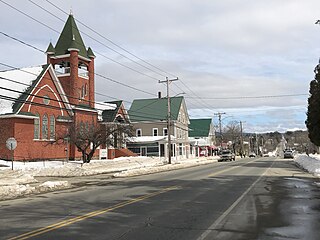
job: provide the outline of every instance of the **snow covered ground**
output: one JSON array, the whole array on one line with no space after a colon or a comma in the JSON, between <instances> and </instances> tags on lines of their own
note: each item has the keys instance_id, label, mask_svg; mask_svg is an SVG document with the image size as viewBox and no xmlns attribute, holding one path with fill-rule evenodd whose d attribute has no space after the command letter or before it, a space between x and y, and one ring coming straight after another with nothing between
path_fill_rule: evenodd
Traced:
<instances>
[{"instance_id":1,"label":"snow covered ground","mask_svg":"<svg viewBox=\"0 0 320 240\"><path fill-rule=\"evenodd\" d=\"M171 165L168 165L167 162L158 158L140 157L130 157L126 158L119 158L112 160L93 160L88 164L83 164L78 161L63 162L59 161L54 161L32 162L28 163L20 162L14 162L13 165L14 170L11 170L12 167L11 162L0 160L0 200L9 199L23 196L28 194L45 192L69 188L73 186L67 181L54 181L38 182L37 177L75 177L102 174L113 174L113 177L124 177L140 175L172 170L216 162L219 157L201 158L178 160L173 160ZM296 155L294 161L302 168L311 173L316 177L320 177L320 155Z\"/></svg>"},{"instance_id":2,"label":"snow covered ground","mask_svg":"<svg viewBox=\"0 0 320 240\"><path fill-rule=\"evenodd\" d=\"M320 177L320 155L310 155L308 156L304 154L300 154L302 155L297 155L294 160L299 166L307 171L317 177Z\"/></svg>"},{"instance_id":3,"label":"snow covered ground","mask_svg":"<svg viewBox=\"0 0 320 240\"><path fill-rule=\"evenodd\" d=\"M172 160L172 164L168 166L167 162L158 158L142 157L129 157L125 158L119 158L112 160L93 160L89 163L83 164L79 161L72 161L68 162L54 161L30 162L14 162L12 171L12 162L0 160L0 200L15 198L29 194L52 191L72 187L68 181L48 181L43 183L39 183L36 178L39 177L74 177L85 176L110 173L115 177L124 177L140 175L188 167L211 163L217 161L218 157L202 158L179 160Z\"/></svg>"}]
</instances>

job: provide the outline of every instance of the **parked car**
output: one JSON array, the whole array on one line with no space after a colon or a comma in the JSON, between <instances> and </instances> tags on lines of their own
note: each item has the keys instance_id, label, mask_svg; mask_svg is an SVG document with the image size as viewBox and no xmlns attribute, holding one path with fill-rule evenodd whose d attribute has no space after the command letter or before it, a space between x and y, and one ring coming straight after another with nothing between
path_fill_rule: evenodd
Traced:
<instances>
[{"instance_id":1,"label":"parked car","mask_svg":"<svg viewBox=\"0 0 320 240\"><path fill-rule=\"evenodd\" d=\"M235 155L231 150L227 149L223 150L222 151L220 157L218 161L218 162L225 161L235 161Z\"/></svg>"},{"instance_id":2,"label":"parked car","mask_svg":"<svg viewBox=\"0 0 320 240\"><path fill-rule=\"evenodd\" d=\"M285 150L284 153L284 158L294 158L294 154L292 150Z\"/></svg>"},{"instance_id":3,"label":"parked car","mask_svg":"<svg viewBox=\"0 0 320 240\"><path fill-rule=\"evenodd\" d=\"M252 153L249 153L249 158L253 158L257 156L256 155L254 152L250 152Z\"/></svg>"}]
</instances>

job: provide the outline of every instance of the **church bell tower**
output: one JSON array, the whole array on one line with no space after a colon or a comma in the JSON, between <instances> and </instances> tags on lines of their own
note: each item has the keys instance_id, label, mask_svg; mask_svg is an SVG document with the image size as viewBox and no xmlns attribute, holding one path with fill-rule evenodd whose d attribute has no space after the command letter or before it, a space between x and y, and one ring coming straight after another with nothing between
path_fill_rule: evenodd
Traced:
<instances>
[{"instance_id":1,"label":"church bell tower","mask_svg":"<svg viewBox=\"0 0 320 240\"><path fill-rule=\"evenodd\" d=\"M70 14L67 20L56 44L55 47L50 43L46 52L47 56L47 62L53 66L71 105L76 106L85 106L90 108L94 108L94 62L95 56L91 48L86 48L83 41L72 14Z\"/></svg>"}]
</instances>

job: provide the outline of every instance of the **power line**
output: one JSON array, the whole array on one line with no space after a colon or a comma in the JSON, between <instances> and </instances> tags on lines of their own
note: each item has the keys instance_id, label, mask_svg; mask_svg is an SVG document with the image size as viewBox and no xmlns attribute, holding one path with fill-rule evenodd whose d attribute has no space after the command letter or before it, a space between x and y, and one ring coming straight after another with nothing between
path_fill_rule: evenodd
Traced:
<instances>
[{"instance_id":1,"label":"power line","mask_svg":"<svg viewBox=\"0 0 320 240\"><path fill-rule=\"evenodd\" d=\"M35 96L37 95L28 94L27 92L23 92L12 89L1 87L0 88L5 90L14 92L22 94L29 96L40 97L38 98L43 98L45 97ZM27 87L31 87L30 86L29 84L22 83L18 81L11 79L3 77L0 77L0 79L6 80L11 82L23 85ZM14 68L14 70L18 70L26 73L34 75L36 77L38 77L38 75L34 73L21 69L18 68ZM83 100L89 103L99 104L100 105L104 105L109 106L106 104L104 104L100 102L95 102L87 100ZM70 99L78 99L78 98L70 96L64 94L60 94L61 96L65 96ZM11 67L11 66L1 63L0 64L1 65L3 65L7 67ZM95 108L95 109L104 111L104 109ZM69 104L69 102L67 102L59 101L67 104ZM159 117L162 115L157 115L153 114L153 116L157 116ZM132 115L134 116L141 117L141 115ZM48 94L50 92L51 94L51 91L47 90ZM152 119L159 119L157 118L149 118ZM137 111L133 111L131 112L135 112L139 113ZM39 88L40 89L39 87L35 87L35 89ZM104 96L106 96L103 94L99 94ZM8 96L8 98L12 98L10 97ZM124 110L128 111L127 109ZM44 91L46 91L45 89ZM54 99L53 101L55 101Z\"/></svg>"},{"instance_id":2,"label":"power line","mask_svg":"<svg viewBox=\"0 0 320 240\"><path fill-rule=\"evenodd\" d=\"M27 17L48 28L59 34L59 32L51 27L43 23L29 15L2 0L0 0L0 2L4 3L5 4L15 10ZM159 80L153 77L139 71L127 66L106 56L98 52L96 53L108 59L109 60L121 65L122 66L127 68L138 73L143 75L154 79L158 81L160 81ZM48 12L47 10L44 10L45 9L37 4L35 4L36 6L41 7L41 9L45 11ZM62 21L64 21L63 20L56 16L55 17L57 18ZM101 43L101 42L95 39L93 40L95 40ZM93 38L92 37L86 34L88 36L91 38ZM30 1L31 2L34 4L34 2ZM50 15L52 15L51 12ZM64 10L63 12L65 13ZM23 43L22 41L21 43Z\"/></svg>"},{"instance_id":3,"label":"power line","mask_svg":"<svg viewBox=\"0 0 320 240\"><path fill-rule=\"evenodd\" d=\"M2 0L0 0L3 3L12 8L36 22L54 31L55 32L59 33L59 32L47 25L43 23L29 15L9 4ZM251 98L264 98L279 97L283 97L288 96L286 97L309 95L307 94L296 94L292 95L274 96L268 96L248 97L240 97L236 98L234 97L229 99ZM211 99L214 100L218 100L219 98L207 98L200 97L191 89L184 83L183 84L184 86L189 89L189 91L193 93L196 97L197 98L187 97L185 98L188 99L196 99L196 101L199 101L199 99L203 100L207 100ZM44 52L44 51L25 42L11 36L2 32L0 33L3 35L11 38L14 40L33 48L38 51ZM147 94L154 95L154 94L139 89L126 84L122 86L125 86L133 89ZM105 77L102 78L106 78L105 79L122 85L119 81L117 81L113 79ZM30 2L31 2L44 10L46 10L44 8L30 0ZM50 15L54 16L61 21L63 21L62 19L58 17L53 14ZM89 27L77 20L80 23L87 27L91 30L93 30ZM213 107L207 107L205 108L214 109ZM53 4L52 4L48 1L46 1L52 5L55 5ZM138 71L138 73L143 74L145 73L142 73ZM129 67L130 70L134 70L133 69ZM221 98L219 99L228 99L226 98Z\"/></svg>"},{"instance_id":4,"label":"power line","mask_svg":"<svg viewBox=\"0 0 320 240\"><path fill-rule=\"evenodd\" d=\"M44 51L36 47L21 40L9 35L10 34L3 33L5 32L0 31L1 34L9 38L18 42L34 49L43 53L45 53Z\"/></svg>"},{"instance_id":5,"label":"power line","mask_svg":"<svg viewBox=\"0 0 320 240\"><path fill-rule=\"evenodd\" d=\"M309 96L309 94L299 93L297 94L290 94L276 95L272 95L254 96L246 96L228 97L215 97L211 98L207 97L203 97L202 99L207 100L228 100L245 99L258 99L275 98L290 97L305 96ZM191 97L187 97L191 99L193 98Z\"/></svg>"},{"instance_id":6,"label":"power line","mask_svg":"<svg viewBox=\"0 0 320 240\"><path fill-rule=\"evenodd\" d=\"M58 107L41 103L34 102L26 99L27 100L21 100L21 99L5 95L0 95L1 99L16 102L29 104L46 107L47 108L59 109L60 110L62 109L68 111L72 110L65 107ZM18 93L22 95L35 97L36 98L46 99L46 97L33 94L16 90L14 89L2 87L0 87L0 89L7 91ZM50 101L63 103L65 104L69 104L71 103L60 100L54 99L50 99ZM107 106L107 104L105 103L95 102L95 103L103 106L103 105ZM17 81L9 79L2 77L0 77L0 79L8 80L17 82ZM95 108L95 110L98 110L103 111L106 109ZM158 121L158 118L156 118L146 117L149 119L153 119L153 120L157 119ZM142 115L136 115L132 114L132 116L142 117L140 116ZM152 116L156 116L158 115L154 115Z\"/></svg>"},{"instance_id":7,"label":"power line","mask_svg":"<svg viewBox=\"0 0 320 240\"><path fill-rule=\"evenodd\" d=\"M105 79L107 80L121 85L132 89L137 91L141 92L154 96L154 93L151 93L134 87L116 80L112 79L113 78L103 76L102 74L94 73L95 75ZM30 44L26 43L26 42L14 37L7 34L1 31L0 32L0 33L7 37L16 41L22 44L32 48L43 53L45 53L44 51ZM8 66L8 65L0 63L1 65ZM134 70L133 68L132 70ZM1 1L3 0L0 0Z\"/></svg>"},{"instance_id":8,"label":"power line","mask_svg":"<svg viewBox=\"0 0 320 240\"><path fill-rule=\"evenodd\" d=\"M27 96L25 100L4 95L0 95L0 99L7 100L15 102L23 103L46 107L60 110L62 109L67 111L71 111L71 109L67 109L66 107L59 107L37 103L26 99L29 95L30 96L43 99L47 98L45 97L32 94L25 91L24 92L9 88L1 87L0 88L1 89L13 92L18 93L21 95ZM130 114L125 114L123 115L134 117L143 117L144 119L154 121L154 120L161 121L162 121L163 120L158 117L162 117L162 115L152 114L147 115L149 116L141 115L136 115L140 113L138 110L139 110L157 102L159 100L158 98L149 104L133 111L131 109ZM30 86L30 85L11 79L3 77L0 77L0 79L6 80L12 82L26 86ZM65 104L69 104L71 103L60 100L54 99L50 99L51 101L56 102L60 102ZM104 106L110 106L105 103L97 102L93 102L96 104ZM104 111L106 109L101 109L97 107L95 107L95 111L96 110ZM28 73L30 72L19 69L16 69L19 70L24 71L24 72ZM63 95L69 97L67 98L72 98L72 97L65 95ZM166 120L164 119L163 119L164 122ZM128 111L127 109L124 110ZM52 91L47 91L50 92Z\"/></svg>"},{"instance_id":9,"label":"power line","mask_svg":"<svg viewBox=\"0 0 320 240\"><path fill-rule=\"evenodd\" d=\"M161 73L157 72L150 68L145 66L142 64L126 56L119 52L93 37L86 33L82 31L79 31L83 34L93 40L99 43L110 50L129 60L133 62L141 67L145 68L159 75L164 76L166 76ZM63 22L64 22L64 20L58 17L44 8L38 4L33 2L32 0L27 0L32 3L38 7L52 16L53 16ZM100 36L104 38L104 36L99 33L86 25L75 18L73 18L83 25ZM48 1L46 1L64 13L68 15L70 15L52 3ZM113 61L112 59L108 58L109 60ZM120 63L116 61L116 63L117 63L119 64ZM146 76L150 77L149 75ZM142 58L141 60L143 61ZM122 63L121 65L123 66ZM105 39L107 39L106 37ZM148 62L147 64L149 64ZM158 80L157 78L156 80Z\"/></svg>"},{"instance_id":10,"label":"power line","mask_svg":"<svg viewBox=\"0 0 320 240\"><path fill-rule=\"evenodd\" d=\"M148 92L137 88L135 87L133 87L127 84L123 83L120 82L111 78L103 76L103 75L96 73L95 74L95 75L100 77L102 78L110 81L121 85L134 90L154 96L156 94Z\"/></svg>"},{"instance_id":11,"label":"power line","mask_svg":"<svg viewBox=\"0 0 320 240\"><path fill-rule=\"evenodd\" d=\"M75 18L79 23L93 32L115 46L127 53L141 61L158 70L168 75L170 75L174 77L176 77L176 76L162 69L161 69L154 65L148 62L134 54L121 46L110 39L104 36L95 30L91 27L87 25L81 21L79 19ZM68 15L68 13L59 7L48 0L46 0L49 4L56 8L67 15ZM166 76L162 74L161 74L159 75ZM28 0L30 1L32 0Z\"/></svg>"},{"instance_id":12,"label":"power line","mask_svg":"<svg viewBox=\"0 0 320 240\"><path fill-rule=\"evenodd\" d=\"M26 101L18 99L4 95L1 95L0 93L0 99L6 100L9 101L22 103L31 104L38 106L44 107L47 108L60 110L62 109L68 111L70 111L71 110L64 107L62 108L54 106L43 104L45 103L39 103L28 101ZM176 127L176 128L181 129L186 131L190 129L189 128L185 128L177 126ZM162 121L158 119L158 118L146 117L146 119L153 120L157 120ZM140 116L138 115L130 114L131 117L132 116ZM155 124L153 123L148 123L144 122L147 124ZM38 97L42 98L44 97L36 96L34 97ZM123 114L128 116L129 116L128 114ZM54 99L50 99L53 100L54 102ZM60 102L62 102L61 100ZM97 110L99 110L98 108Z\"/></svg>"},{"instance_id":13,"label":"power line","mask_svg":"<svg viewBox=\"0 0 320 240\"><path fill-rule=\"evenodd\" d=\"M0 62L0 66L1 65L12 68L14 70L18 70L35 76L36 79L39 75L36 74L23 69L15 68L14 67ZM11 82L26 86L26 87L30 87L30 85L25 83L22 83L13 79L6 78L2 77L0 77L0 79L2 79ZM59 95L64 96L68 98L69 99L79 99L79 98L71 96L65 94L61 94ZM100 102L95 101L95 102L87 100L85 100L86 102L91 103L103 105L107 105ZM100 93L94 92L97 94L104 96L111 97ZM51 93L51 91L47 90L43 90L49 93ZM35 87L35 89L40 89L40 87ZM42 78L46 78L45 76ZM55 81L54 79L51 80ZM50 80L52 79L50 78L49 78ZM113 98L112 96L111 98ZM114 99L116 99L115 97Z\"/></svg>"},{"instance_id":14,"label":"power line","mask_svg":"<svg viewBox=\"0 0 320 240\"><path fill-rule=\"evenodd\" d=\"M193 95L197 97L197 101L201 103L200 104L206 108L211 108L213 107L207 104L207 103L203 101L203 98L199 96L190 88L182 81L181 82Z\"/></svg>"},{"instance_id":15,"label":"power line","mask_svg":"<svg viewBox=\"0 0 320 240\"><path fill-rule=\"evenodd\" d=\"M60 32L51 27L44 23L40 21L26 13L11 5L2 0L0 0L0 2L4 3L6 5L22 14L27 17L35 21L43 26L44 26L57 33L60 34ZM137 70L132 70L134 69L130 67L125 65L126 64L120 64L120 65L136 72L137 73L141 74L148 77L158 81L159 79L153 77L147 74L141 72ZM105 56L106 55L100 54L100 53L96 51L96 53L115 63L119 64L119 62L110 58ZM100 41L95 39L89 35L85 33L81 32L82 33L95 41L101 43L99 44L106 45L100 42ZM76 40L75 40L76 42L78 41ZM59 17L58 19L60 19Z\"/></svg>"}]
</instances>

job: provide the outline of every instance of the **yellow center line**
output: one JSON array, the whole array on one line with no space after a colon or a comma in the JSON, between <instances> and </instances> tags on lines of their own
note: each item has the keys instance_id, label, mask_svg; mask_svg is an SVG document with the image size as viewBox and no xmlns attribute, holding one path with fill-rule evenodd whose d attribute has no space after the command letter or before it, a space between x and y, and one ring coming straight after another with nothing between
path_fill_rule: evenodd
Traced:
<instances>
[{"instance_id":1,"label":"yellow center line","mask_svg":"<svg viewBox=\"0 0 320 240\"><path fill-rule=\"evenodd\" d=\"M35 236L64 227L83 220L97 216L128 205L147 199L161 194L170 191L174 190L179 189L179 186L172 186L161 190L160 191L149 194L120 203L108 208L102 209L87 213L83 215L73 218L68 219L48 226L28 232L15 237L13 237L7 240L17 240L17 239L21 240L28 239Z\"/></svg>"}]
</instances>

